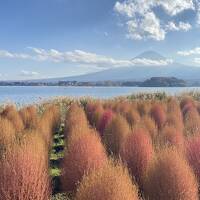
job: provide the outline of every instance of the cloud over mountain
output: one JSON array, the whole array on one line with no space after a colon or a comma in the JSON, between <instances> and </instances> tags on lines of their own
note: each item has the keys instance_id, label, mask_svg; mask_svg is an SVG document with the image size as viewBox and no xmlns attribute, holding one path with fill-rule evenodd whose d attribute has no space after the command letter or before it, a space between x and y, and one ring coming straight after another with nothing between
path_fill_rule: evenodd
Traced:
<instances>
[{"instance_id":1,"label":"cloud over mountain","mask_svg":"<svg viewBox=\"0 0 200 200\"><path fill-rule=\"evenodd\" d=\"M78 50L62 52L54 49L45 50L45 49L38 48L32 47L28 48L32 50L30 54L20 53L12 53L8 51L4 50L0 50L0 57L4 58L13 59L31 59L31 60L43 62L48 61L58 63L62 62L65 63L69 63L83 65L90 65L91 67L107 69L110 68L123 67L127 67L136 65L153 66L165 66L173 62L171 59L156 59L156 60L149 58L150 59L144 58L136 58L131 60L125 59L116 59L108 56L95 54L96 53L87 52L82 50ZM23 73L24 75L28 74L29 75L28 73Z\"/></svg>"}]
</instances>

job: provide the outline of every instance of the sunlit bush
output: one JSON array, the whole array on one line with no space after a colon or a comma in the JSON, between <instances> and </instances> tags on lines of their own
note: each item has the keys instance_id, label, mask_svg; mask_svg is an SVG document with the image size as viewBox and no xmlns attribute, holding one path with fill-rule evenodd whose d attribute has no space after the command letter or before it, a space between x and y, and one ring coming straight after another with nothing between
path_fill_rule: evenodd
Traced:
<instances>
[{"instance_id":1,"label":"sunlit bush","mask_svg":"<svg viewBox=\"0 0 200 200\"><path fill-rule=\"evenodd\" d=\"M200 137L199 135L188 139L188 141L186 143L186 155L188 160L196 175L198 179L199 183L200 183Z\"/></svg>"},{"instance_id":2,"label":"sunlit bush","mask_svg":"<svg viewBox=\"0 0 200 200\"><path fill-rule=\"evenodd\" d=\"M83 175L88 173L95 169L101 168L101 167L107 163L107 156L104 148L98 135L92 132L85 135L79 137L78 139L72 141L71 140L65 153L64 159L62 165L62 174L61 178L62 182L62 187L64 191L73 191L75 190L78 183L82 179Z\"/></svg>"},{"instance_id":3,"label":"sunlit bush","mask_svg":"<svg viewBox=\"0 0 200 200\"><path fill-rule=\"evenodd\" d=\"M104 138L103 138L106 145L108 151L115 154L116 155L118 155L121 145L123 144L126 138L130 132L130 128L128 123L124 117L120 115L117 115L117 116L113 118L109 125L107 126L104 134Z\"/></svg>"},{"instance_id":4,"label":"sunlit bush","mask_svg":"<svg viewBox=\"0 0 200 200\"><path fill-rule=\"evenodd\" d=\"M6 106L6 107L1 114L2 117L6 118L11 121L11 124L12 122L14 126L17 133L21 133L23 131L24 127L24 125L21 117L18 112L14 106Z\"/></svg>"},{"instance_id":5,"label":"sunlit bush","mask_svg":"<svg viewBox=\"0 0 200 200\"><path fill-rule=\"evenodd\" d=\"M189 110L185 113L184 117L185 131L186 135L192 135L199 134L200 132L200 117L198 112L196 108L193 108Z\"/></svg>"},{"instance_id":6,"label":"sunlit bush","mask_svg":"<svg viewBox=\"0 0 200 200\"><path fill-rule=\"evenodd\" d=\"M160 134L160 136L161 144L165 146L174 146L178 148L179 150L183 150L184 146L184 138L183 134L180 130L175 128L176 127L170 126L165 126Z\"/></svg>"},{"instance_id":7,"label":"sunlit bush","mask_svg":"<svg viewBox=\"0 0 200 200\"><path fill-rule=\"evenodd\" d=\"M24 138L21 144L16 144L7 150L4 156L0 161L0 166L1 170L0 177L0 200L16 200L14 199L21 200L50 200L51 192L49 175L48 174L48 169L47 152L44 144L41 137L35 133L29 133L28 138Z\"/></svg>"},{"instance_id":8,"label":"sunlit bush","mask_svg":"<svg viewBox=\"0 0 200 200\"><path fill-rule=\"evenodd\" d=\"M176 200L198 200L198 186L195 175L194 175L192 170L185 160L184 157L172 148L173 149L165 149L159 153L157 158L150 168L147 175L145 183L145 193L146 199L153 200L167 200L171 199Z\"/></svg>"},{"instance_id":9,"label":"sunlit bush","mask_svg":"<svg viewBox=\"0 0 200 200\"><path fill-rule=\"evenodd\" d=\"M23 121L24 125L26 129L36 129L38 124L38 117L37 110L35 106L31 106L23 108L19 111L19 113Z\"/></svg>"},{"instance_id":10,"label":"sunlit bush","mask_svg":"<svg viewBox=\"0 0 200 200\"><path fill-rule=\"evenodd\" d=\"M140 116L137 110L130 110L130 111L126 113L126 118L131 127L133 127L139 123L140 121Z\"/></svg>"},{"instance_id":11,"label":"sunlit bush","mask_svg":"<svg viewBox=\"0 0 200 200\"><path fill-rule=\"evenodd\" d=\"M146 128L150 135L152 139L155 139L158 134L158 130L155 122L150 116L146 116L142 117L142 118L140 123L143 128Z\"/></svg>"},{"instance_id":12,"label":"sunlit bush","mask_svg":"<svg viewBox=\"0 0 200 200\"><path fill-rule=\"evenodd\" d=\"M136 181L138 182L141 187L142 185L142 180L151 161L152 161L154 154L154 150L152 144L151 138L149 134L149 133L142 129L136 129L127 137L126 141L122 147L120 153L120 155L122 159L127 165L133 177L135 177Z\"/></svg>"},{"instance_id":13,"label":"sunlit bush","mask_svg":"<svg viewBox=\"0 0 200 200\"><path fill-rule=\"evenodd\" d=\"M106 128L112 120L114 116L114 114L112 110L106 110L102 115L99 122L98 129L101 135L102 137Z\"/></svg>"},{"instance_id":14,"label":"sunlit bush","mask_svg":"<svg viewBox=\"0 0 200 200\"><path fill-rule=\"evenodd\" d=\"M155 121L159 129L161 129L165 123L166 121L166 114L162 105L158 104L157 104L153 106L151 110L151 115L152 117Z\"/></svg>"},{"instance_id":15,"label":"sunlit bush","mask_svg":"<svg viewBox=\"0 0 200 200\"><path fill-rule=\"evenodd\" d=\"M72 104L68 110L66 115L65 124L65 129L64 133L66 138L75 137L73 136L79 135L86 132L88 129L88 123L86 115L84 110L80 106L76 104Z\"/></svg>"},{"instance_id":16,"label":"sunlit bush","mask_svg":"<svg viewBox=\"0 0 200 200\"><path fill-rule=\"evenodd\" d=\"M106 165L103 169L93 171L92 173L87 176L84 177L79 187L76 195L75 200L103 200L101 199L108 200L139 200L137 188L136 187L132 182L127 170L121 165L119 164L116 165L112 164L108 164L110 165Z\"/></svg>"}]
</instances>

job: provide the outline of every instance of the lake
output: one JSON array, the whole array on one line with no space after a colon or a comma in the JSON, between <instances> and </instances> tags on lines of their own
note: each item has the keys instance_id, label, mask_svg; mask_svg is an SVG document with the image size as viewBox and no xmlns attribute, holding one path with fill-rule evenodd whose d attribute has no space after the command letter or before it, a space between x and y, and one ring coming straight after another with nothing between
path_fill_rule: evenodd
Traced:
<instances>
[{"instance_id":1,"label":"lake","mask_svg":"<svg viewBox=\"0 0 200 200\"><path fill-rule=\"evenodd\" d=\"M108 98L126 95L141 93L167 92L167 94L174 95L179 94L184 92L195 91L200 92L200 88L194 87L186 88L188 87L171 87L159 88L137 87L70 87L48 86L43 86L39 87L39 86L34 87L30 86L0 86L0 103L13 102L19 104L28 104L49 99L53 97L60 97L64 96L75 97L84 97L88 96L96 98Z\"/></svg>"}]
</instances>

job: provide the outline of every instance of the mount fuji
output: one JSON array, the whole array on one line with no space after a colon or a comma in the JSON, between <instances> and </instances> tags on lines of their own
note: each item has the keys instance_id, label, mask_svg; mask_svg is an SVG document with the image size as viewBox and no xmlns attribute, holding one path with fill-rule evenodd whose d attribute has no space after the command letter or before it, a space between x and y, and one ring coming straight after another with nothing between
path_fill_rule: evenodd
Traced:
<instances>
[{"instance_id":1,"label":"mount fuji","mask_svg":"<svg viewBox=\"0 0 200 200\"><path fill-rule=\"evenodd\" d=\"M48 79L50 81L71 81L86 82L109 81L143 81L148 79L152 77L174 77L188 81L200 81L200 67L190 66L175 62L170 62L169 64L165 65L150 65L134 64L133 66L112 68L109 69L83 75L68 77ZM163 60L167 60L168 59L158 53L153 51L147 51L130 60L143 59L157 61Z\"/></svg>"}]
</instances>

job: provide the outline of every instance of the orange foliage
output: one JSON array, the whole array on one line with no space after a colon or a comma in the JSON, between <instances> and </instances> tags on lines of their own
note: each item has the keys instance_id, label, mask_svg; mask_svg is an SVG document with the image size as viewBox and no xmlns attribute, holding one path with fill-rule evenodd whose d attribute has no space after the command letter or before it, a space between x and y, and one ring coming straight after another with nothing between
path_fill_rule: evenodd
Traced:
<instances>
[{"instance_id":1,"label":"orange foliage","mask_svg":"<svg viewBox=\"0 0 200 200\"><path fill-rule=\"evenodd\" d=\"M50 181L48 171L47 153L45 149L45 145L36 133L32 133L30 137L30 135L23 141L21 145L14 144L11 148L7 150L4 156L0 161L0 166L1 170L0 177L0 200L45 200L50 200L51 192L50 185Z\"/></svg>"},{"instance_id":2,"label":"orange foliage","mask_svg":"<svg viewBox=\"0 0 200 200\"><path fill-rule=\"evenodd\" d=\"M122 144L123 144L127 136L130 132L130 128L128 123L124 117L120 115L117 115L117 116L113 118L109 125L107 127L104 134L103 138L107 148L109 152L113 153L116 155L118 155L120 149Z\"/></svg>"},{"instance_id":3,"label":"orange foliage","mask_svg":"<svg viewBox=\"0 0 200 200\"><path fill-rule=\"evenodd\" d=\"M134 130L132 134L131 134L127 137L126 141L122 147L120 153L122 159L127 165L133 177L135 177L140 186L142 186L142 180L151 161L152 161L154 154L154 152L151 139L149 135L145 130L141 129L137 129L135 130Z\"/></svg>"},{"instance_id":4,"label":"orange foliage","mask_svg":"<svg viewBox=\"0 0 200 200\"><path fill-rule=\"evenodd\" d=\"M185 160L182 155L178 153L175 149L171 148L170 149L166 149L162 151L158 154L157 158L150 168L147 175L145 183L145 195L147 199L152 200L180 200L198 200L198 185L195 177L192 170Z\"/></svg>"},{"instance_id":5,"label":"orange foliage","mask_svg":"<svg viewBox=\"0 0 200 200\"><path fill-rule=\"evenodd\" d=\"M68 145L68 147L64 157L64 160L62 164L62 174L61 178L63 190L66 191L74 191L78 182L82 180L83 175L88 173L95 169L101 168L101 167L107 163L107 156L104 148L98 135L94 133L88 133L88 134L81 136L77 139L72 141Z\"/></svg>"},{"instance_id":6,"label":"orange foliage","mask_svg":"<svg viewBox=\"0 0 200 200\"><path fill-rule=\"evenodd\" d=\"M132 182L127 170L121 165L119 164L115 165L113 164L109 164L99 170L96 170L87 176L84 177L77 191L76 195L75 200L103 200L101 199L108 200L139 200L137 188L136 187Z\"/></svg>"}]
</instances>

